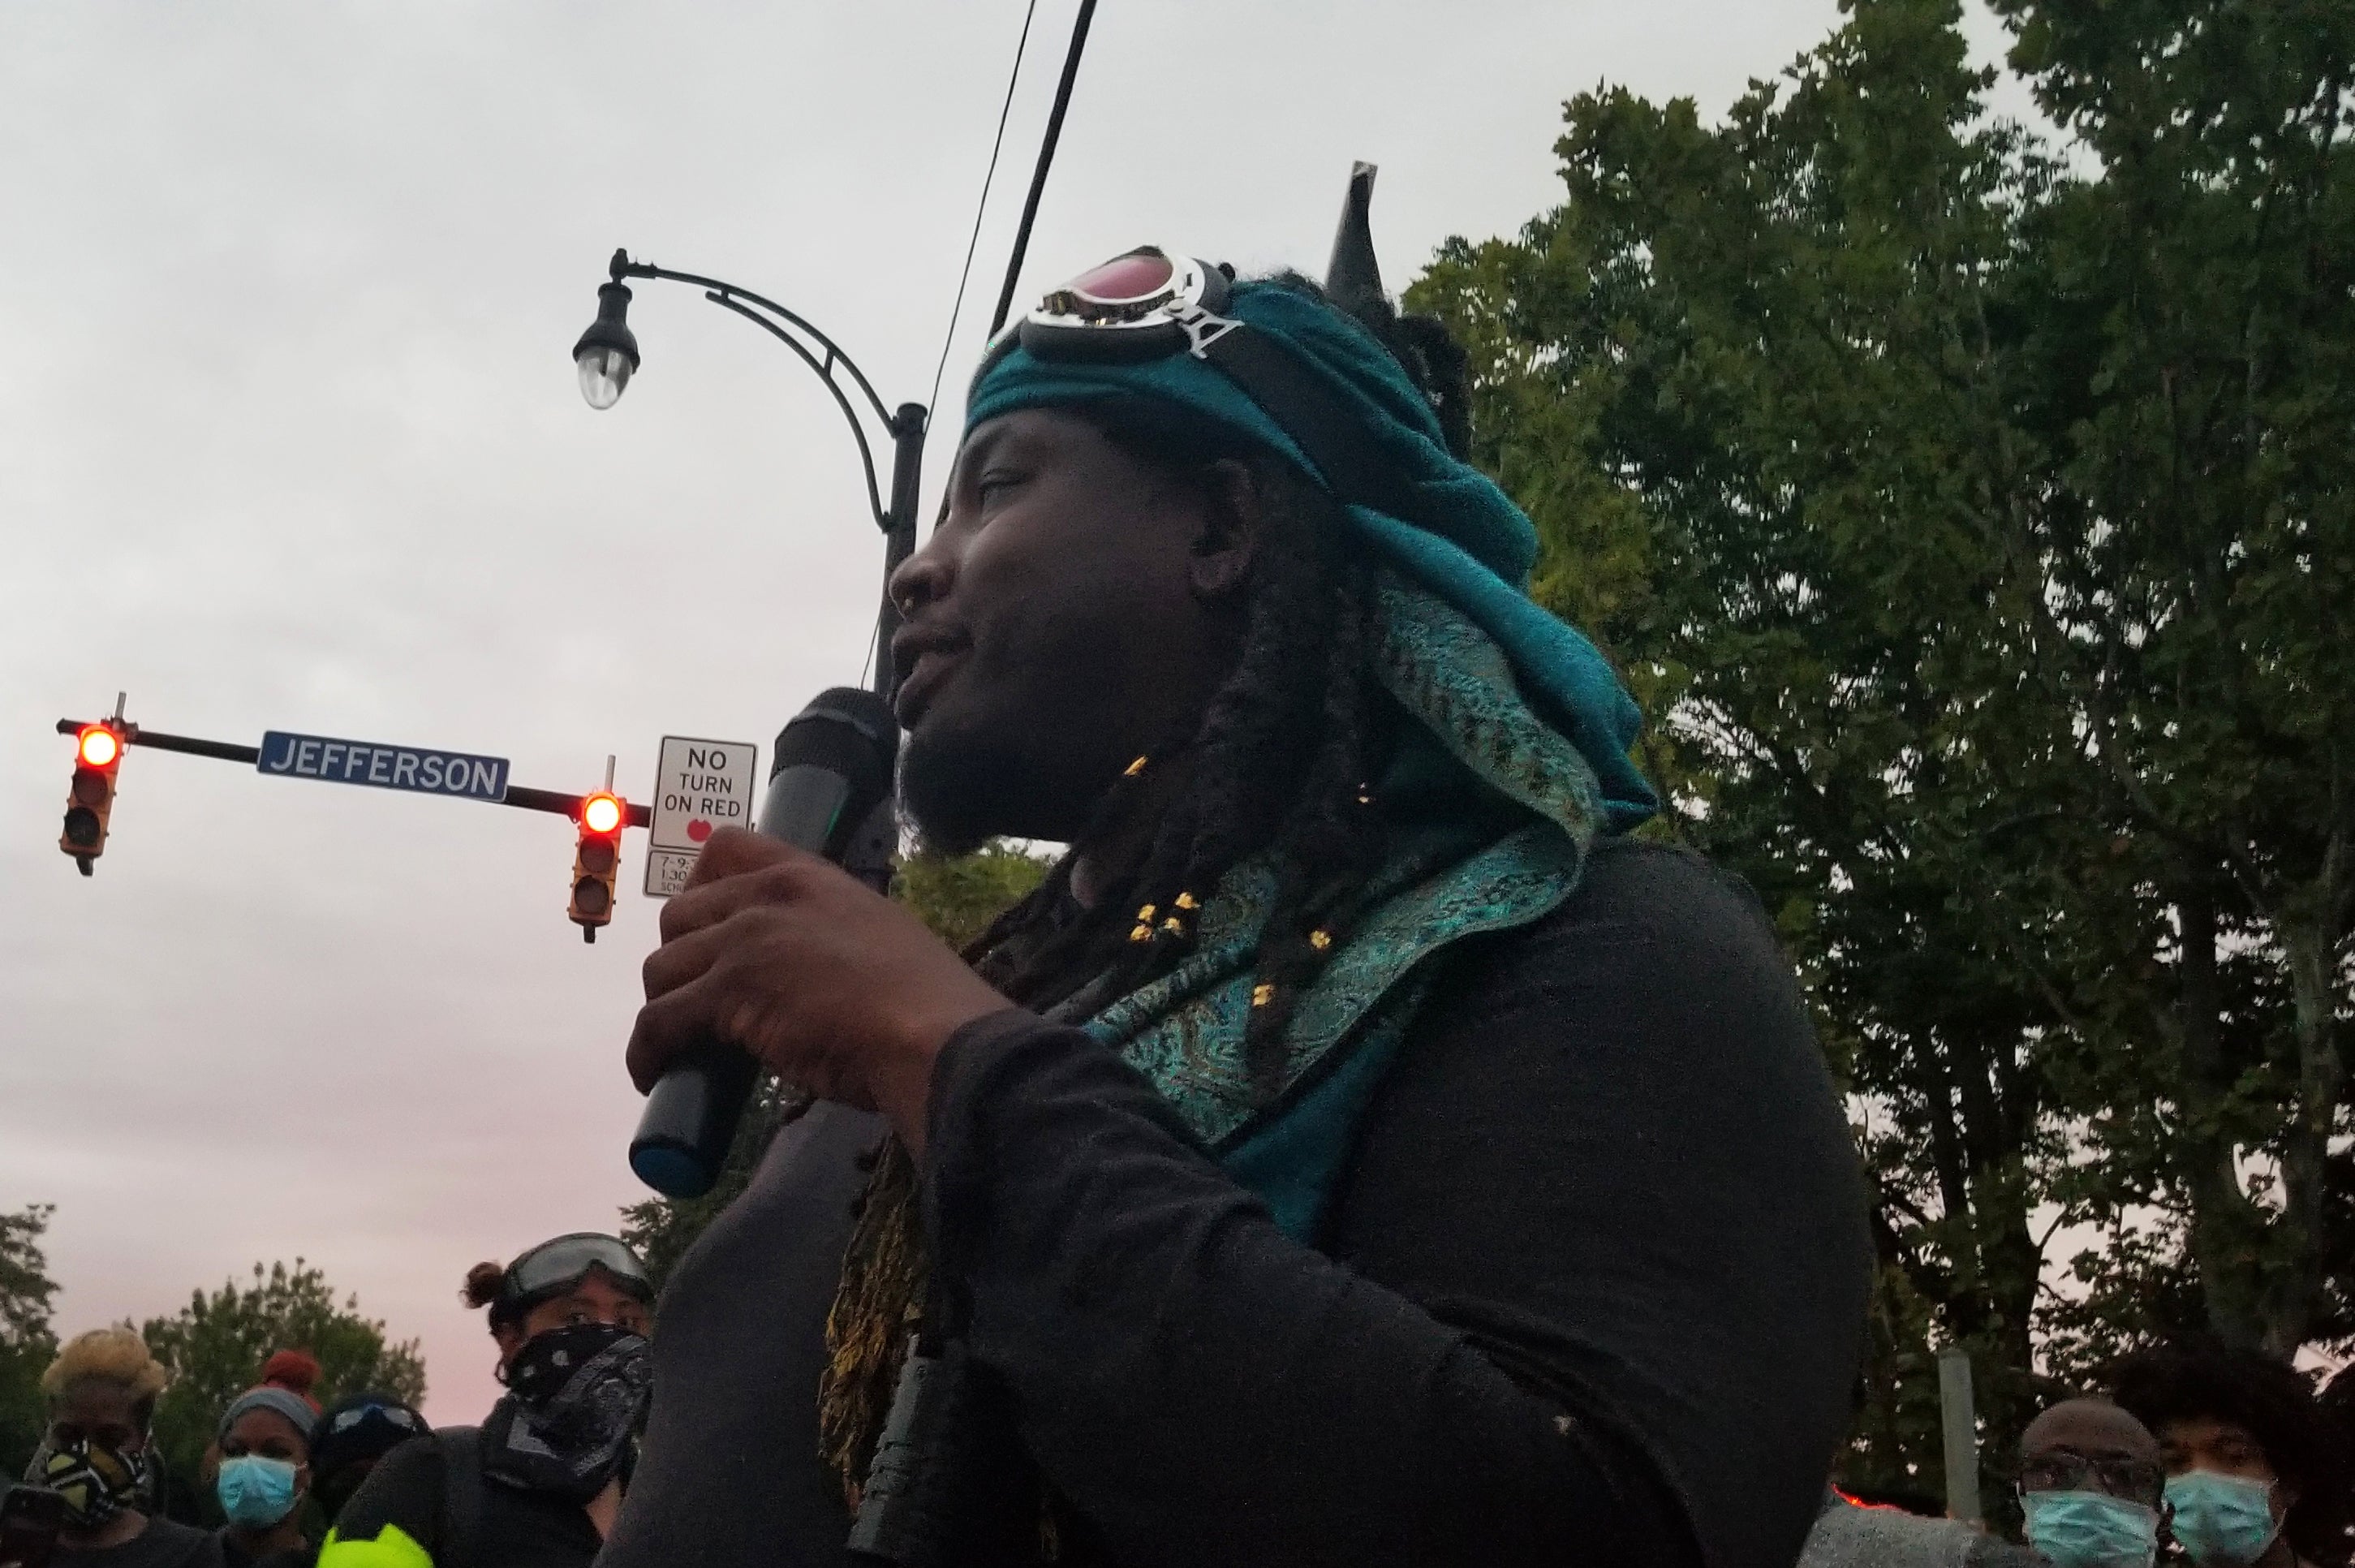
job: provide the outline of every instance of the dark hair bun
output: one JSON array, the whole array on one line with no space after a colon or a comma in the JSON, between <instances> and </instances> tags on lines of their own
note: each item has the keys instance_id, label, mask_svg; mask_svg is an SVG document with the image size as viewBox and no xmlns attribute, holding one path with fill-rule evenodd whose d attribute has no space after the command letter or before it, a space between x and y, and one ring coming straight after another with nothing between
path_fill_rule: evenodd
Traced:
<instances>
[{"instance_id":1,"label":"dark hair bun","mask_svg":"<svg viewBox=\"0 0 2355 1568\"><path fill-rule=\"evenodd\" d=\"M475 1264L466 1275L462 1296L467 1306L474 1308L485 1307L496 1302L501 1294L505 1278L505 1269L496 1262L485 1262Z\"/></svg>"},{"instance_id":2,"label":"dark hair bun","mask_svg":"<svg viewBox=\"0 0 2355 1568\"><path fill-rule=\"evenodd\" d=\"M299 1349L282 1349L270 1356L262 1368L261 1383L283 1388L306 1398L321 1375L321 1365L311 1354Z\"/></svg>"}]
</instances>

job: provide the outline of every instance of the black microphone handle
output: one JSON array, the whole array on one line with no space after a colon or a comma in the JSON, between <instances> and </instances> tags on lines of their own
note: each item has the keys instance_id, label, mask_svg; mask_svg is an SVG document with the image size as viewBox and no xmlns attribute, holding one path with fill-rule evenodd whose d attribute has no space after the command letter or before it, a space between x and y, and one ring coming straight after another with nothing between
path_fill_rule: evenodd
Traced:
<instances>
[{"instance_id":1,"label":"black microphone handle","mask_svg":"<svg viewBox=\"0 0 2355 1568\"><path fill-rule=\"evenodd\" d=\"M898 735L887 707L866 692L838 689L822 695L779 736L779 752L756 827L759 832L835 859L882 891L890 874L889 848L896 845L896 824L888 785ZM649 1095L628 1154L633 1171L652 1189L673 1200L699 1198L712 1189L725 1166L741 1118L759 1080L757 1064L740 1051L713 1041L692 1049L664 1072Z\"/></svg>"}]
</instances>

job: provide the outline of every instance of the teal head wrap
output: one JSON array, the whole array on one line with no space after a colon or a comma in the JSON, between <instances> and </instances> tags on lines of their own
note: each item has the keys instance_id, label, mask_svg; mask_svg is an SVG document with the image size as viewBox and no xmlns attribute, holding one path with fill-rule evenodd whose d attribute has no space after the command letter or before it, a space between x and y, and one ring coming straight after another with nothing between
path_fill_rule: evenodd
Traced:
<instances>
[{"instance_id":1,"label":"teal head wrap","mask_svg":"<svg viewBox=\"0 0 2355 1568\"><path fill-rule=\"evenodd\" d=\"M1636 704L1590 639L1535 604L1526 591L1538 544L1533 524L1488 476L1448 453L1433 411L1391 353L1353 317L1300 290L1275 282L1237 283L1223 312L1293 353L1348 411L1372 451L1404 481L1413 502L1412 520L1355 503L1344 507L1352 527L1383 559L1483 630L1507 656L1520 688L1585 757L1598 777L1609 829L1624 832L1655 813L1658 798L1626 755L1641 720ZM1018 346L984 368L969 396L965 428L1020 409L1062 406L1107 397L1143 396L1174 403L1242 433L1331 487L1290 433L1219 368L1188 352L1138 363L1070 362L1042 358Z\"/></svg>"}]
</instances>

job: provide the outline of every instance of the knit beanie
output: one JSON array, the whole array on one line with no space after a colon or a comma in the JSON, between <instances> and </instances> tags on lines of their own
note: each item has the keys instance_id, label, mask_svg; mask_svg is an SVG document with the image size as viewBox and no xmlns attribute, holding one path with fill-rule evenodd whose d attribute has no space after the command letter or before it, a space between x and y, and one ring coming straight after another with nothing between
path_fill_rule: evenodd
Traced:
<instances>
[{"instance_id":1,"label":"knit beanie","mask_svg":"<svg viewBox=\"0 0 2355 1568\"><path fill-rule=\"evenodd\" d=\"M305 1351L284 1349L272 1354L263 1366L261 1382L231 1402L217 1427L217 1440L226 1438L234 1424L250 1410L266 1409L281 1415L308 1439L321 1409L309 1394L322 1372L318 1361Z\"/></svg>"}]
</instances>

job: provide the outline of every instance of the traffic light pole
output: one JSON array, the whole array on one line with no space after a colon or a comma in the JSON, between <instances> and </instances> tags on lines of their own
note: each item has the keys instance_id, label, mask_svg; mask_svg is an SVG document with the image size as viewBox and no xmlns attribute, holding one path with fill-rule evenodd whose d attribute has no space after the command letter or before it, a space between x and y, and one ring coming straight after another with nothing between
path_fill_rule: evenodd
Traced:
<instances>
[{"instance_id":1,"label":"traffic light pole","mask_svg":"<svg viewBox=\"0 0 2355 1568\"><path fill-rule=\"evenodd\" d=\"M255 765L260 758L259 747L164 733L124 721L120 727L124 744ZM509 784L502 799L492 803L578 818L588 794L569 794ZM634 803L627 805L626 827L646 827L651 824L651 806ZM57 722L57 732L67 735L78 734L89 721L61 720Z\"/></svg>"}]
</instances>

